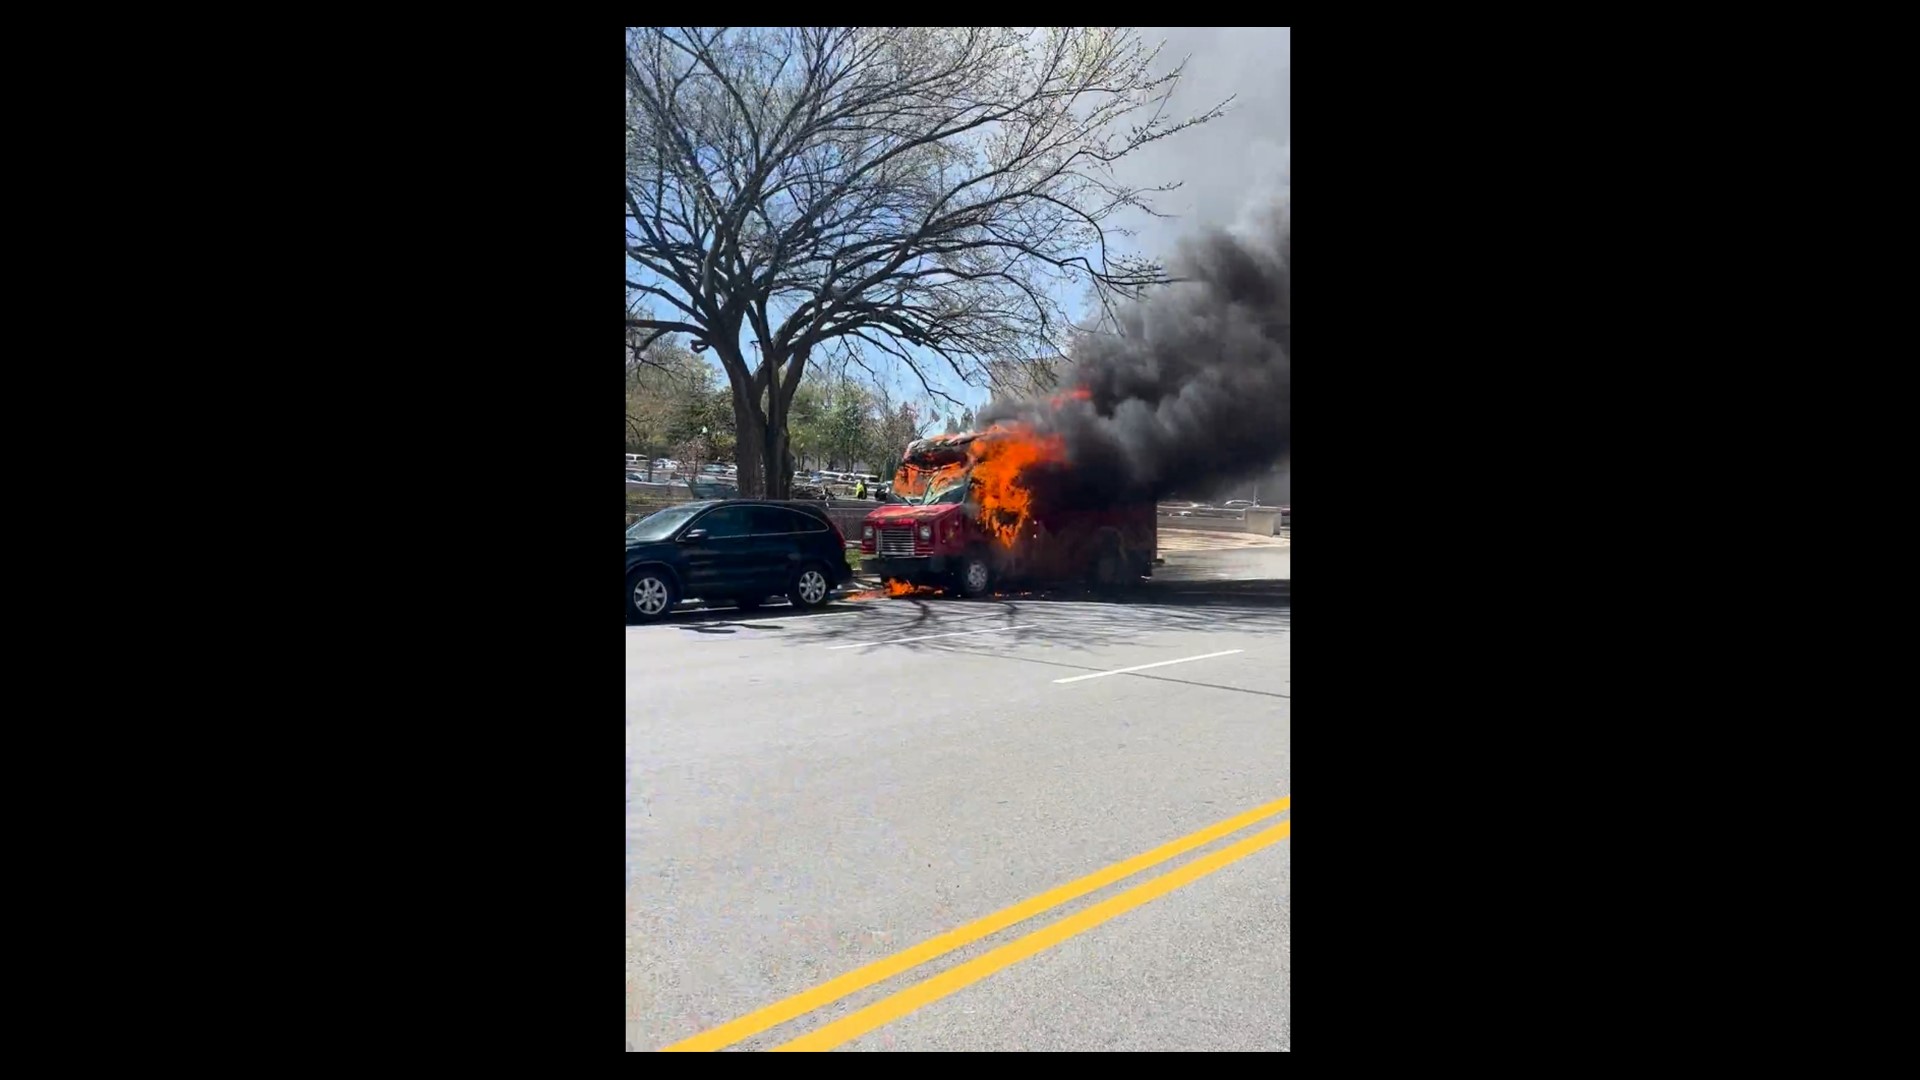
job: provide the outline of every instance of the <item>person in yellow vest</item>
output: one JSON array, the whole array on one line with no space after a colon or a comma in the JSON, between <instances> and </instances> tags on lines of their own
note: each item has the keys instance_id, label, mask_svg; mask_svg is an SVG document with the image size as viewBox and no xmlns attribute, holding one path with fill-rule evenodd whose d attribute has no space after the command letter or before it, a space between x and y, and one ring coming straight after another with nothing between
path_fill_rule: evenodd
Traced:
<instances>
[{"instance_id":1,"label":"person in yellow vest","mask_svg":"<svg viewBox=\"0 0 1920 1080\"><path fill-rule=\"evenodd\" d=\"M867 486L863 476L856 483L854 494L854 498L860 500L864 500L868 497Z\"/></svg>"}]
</instances>

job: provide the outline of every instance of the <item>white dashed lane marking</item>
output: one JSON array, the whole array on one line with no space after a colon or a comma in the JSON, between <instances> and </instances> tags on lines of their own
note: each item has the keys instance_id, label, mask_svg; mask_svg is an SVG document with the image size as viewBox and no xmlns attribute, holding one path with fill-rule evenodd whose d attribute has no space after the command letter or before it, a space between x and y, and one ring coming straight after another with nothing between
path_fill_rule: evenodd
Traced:
<instances>
[{"instance_id":1,"label":"white dashed lane marking","mask_svg":"<svg viewBox=\"0 0 1920 1080\"><path fill-rule=\"evenodd\" d=\"M1242 648L1223 651L1176 659L1144 664L1053 680L1057 684L1071 683L1091 679L1206 659L1245 652Z\"/></svg>"}]
</instances>

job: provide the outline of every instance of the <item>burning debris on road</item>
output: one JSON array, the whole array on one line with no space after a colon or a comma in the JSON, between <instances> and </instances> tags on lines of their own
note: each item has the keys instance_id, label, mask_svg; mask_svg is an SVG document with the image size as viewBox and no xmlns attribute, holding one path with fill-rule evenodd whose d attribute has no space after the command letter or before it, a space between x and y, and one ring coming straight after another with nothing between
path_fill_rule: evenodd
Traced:
<instances>
[{"instance_id":1,"label":"burning debris on road","mask_svg":"<svg viewBox=\"0 0 1920 1080\"><path fill-rule=\"evenodd\" d=\"M861 590L844 595L839 599L856 602L887 598L918 597L933 597L943 595L945 591L936 587L915 585L897 580L890 580L883 583L881 588Z\"/></svg>"}]
</instances>

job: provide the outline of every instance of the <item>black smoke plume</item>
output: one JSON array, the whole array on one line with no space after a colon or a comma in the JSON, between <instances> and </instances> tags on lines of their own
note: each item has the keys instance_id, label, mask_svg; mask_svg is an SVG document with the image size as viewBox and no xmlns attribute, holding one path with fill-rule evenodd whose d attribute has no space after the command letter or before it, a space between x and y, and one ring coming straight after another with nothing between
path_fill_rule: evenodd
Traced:
<instances>
[{"instance_id":1,"label":"black smoke plume","mask_svg":"<svg viewBox=\"0 0 1920 1080\"><path fill-rule=\"evenodd\" d=\"M1215 232L1184 244L1173 268L1182 281L1116 314L1120 333L1083 333L1074 341L1063 393L1051 400L990 403L981 422L1019 421L1064 438L1070 467L1027 478L1038 494L1056 504L1162 498L1173 491L1194 492L1263 472L1289 455L1290 443L1290 218L1277 209L1255 235Z\"/></svg>"}]
</instances>

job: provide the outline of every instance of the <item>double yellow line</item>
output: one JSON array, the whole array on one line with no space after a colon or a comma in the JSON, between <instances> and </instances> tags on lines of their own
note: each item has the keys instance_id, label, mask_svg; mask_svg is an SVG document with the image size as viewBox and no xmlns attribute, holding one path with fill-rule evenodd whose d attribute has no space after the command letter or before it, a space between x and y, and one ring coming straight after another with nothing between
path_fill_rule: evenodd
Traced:
<instances>
[{"instance_id":1,"label":"double yellow line","mask_svg":"<svg viewBox=\"0 0 1920 1080\"><path fill-rule=\"evenodd\" d=\"M667 1051L718 1051L1113 883L1290 809L1290 796L1256 808L1046 892L724 1024L663 1048ZM775 1051L823 1051L832 1049L1038 953L1289 837L1290 819L1127 890L776 1047Z\"/></svg>"}]
</instances>

